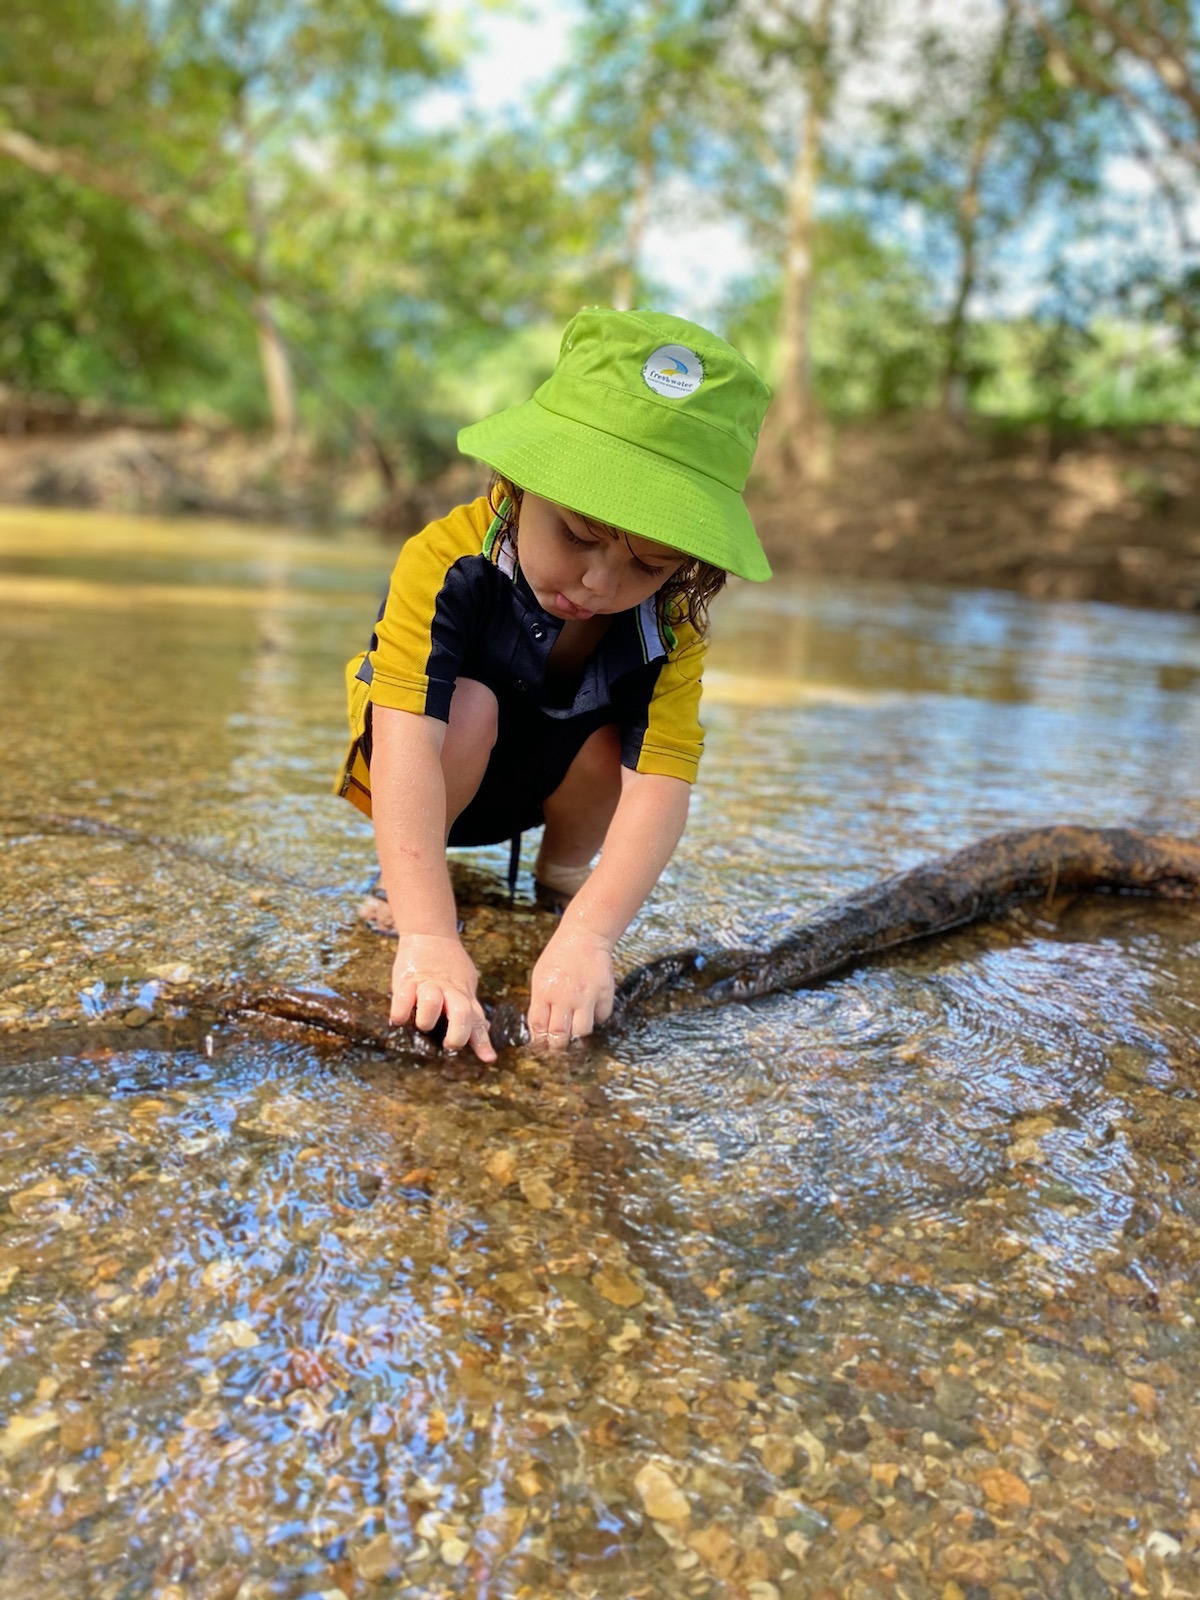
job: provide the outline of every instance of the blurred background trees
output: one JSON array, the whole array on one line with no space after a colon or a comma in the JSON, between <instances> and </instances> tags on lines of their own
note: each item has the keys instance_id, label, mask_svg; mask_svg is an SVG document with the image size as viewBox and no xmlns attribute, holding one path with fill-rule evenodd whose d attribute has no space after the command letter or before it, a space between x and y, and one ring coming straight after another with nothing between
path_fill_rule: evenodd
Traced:
<instances>
[{"instance_id":1,"label":"blurred background trees","mask_svg":"<svg viewBox=\"0 0 1200 1600\"><path fill-rule=\"evenodd\" d=\"M953 426L1050 421L1059 427L1200 420L1195 360L1200 282L1200 49L1194 0L984 0L972 7L920 0L578 0L543 11L563 35L563 56L515 95L487 59L489 8L356 0L8 0L0 42L0 386L270 432L285 451L297 437L334 453L369 449L386 472L425 478L448 462L457 424L522 394L552 365L560 325L580 303L653 304L700 316L741 342L777 387L771 441L779 472L810 472L820 426L852 419L940 414ZM712 240L727 241L733 268L714 277Z\"/></svg>"}]
</instances>

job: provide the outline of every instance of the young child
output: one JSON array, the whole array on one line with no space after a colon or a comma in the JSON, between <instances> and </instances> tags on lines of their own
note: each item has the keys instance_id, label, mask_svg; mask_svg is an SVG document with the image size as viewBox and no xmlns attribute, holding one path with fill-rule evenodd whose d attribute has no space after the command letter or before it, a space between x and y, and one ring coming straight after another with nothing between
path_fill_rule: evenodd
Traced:
<instances>
[{"instance_id":1,"label":"young child","mask_svg":"<svg viewBox=\"0 0 1200 1600\"><path fill-rule=\"evenodd\" d=\"M369 648L346 667L353 741L338 790L374 820L383 883L399 941L392 976L391 1021L430 1030L446 1015L445 1046L495 1060L472 962L460 942L444 847L501 842L545 822L534 879L566 907L532 974L528 1024L534 1040L555 1046L588 1034L612 1013L613 949L667 864L682 834L704 737L698 718L707 605L730 574L763 581L771 572L741 497L770 392L751 366L728 343L687 321L665 314L587 309L564 332L557 367L531 399L462 430L458 446L494 469L491 494L452 511L404 543Z\"/></svg>"}]
</instances>

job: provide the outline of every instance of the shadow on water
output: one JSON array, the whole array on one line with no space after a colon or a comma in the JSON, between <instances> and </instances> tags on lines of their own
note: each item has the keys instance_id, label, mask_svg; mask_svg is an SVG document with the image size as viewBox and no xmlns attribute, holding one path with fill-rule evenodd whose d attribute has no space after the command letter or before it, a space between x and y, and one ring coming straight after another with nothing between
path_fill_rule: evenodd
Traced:
<instances>
[{"instance_id":1,"label":"shadow on water","mask_svg":"<svg viewBox=\"0 0 1200 1600\"><path fill-rule=\"evenodd\" d=\"M7 1025L0 1089L0 1498L5 1592L88 1597L442 1596L1065 1597L1194 1590L1200 1514L1194 1500L1200 1270L1200 926L1191 907L1064 899L884 960L811 993L639 1023L618 1041L548 1061L510 1050L492 1072L446 1058L414 1068L320 1043L148 1020L147 986L179 974L384 985L388 950L349 916L373 864L366 829L325 791L341 748L340 665L369 623L386 553L281 539L125 525L111 565L90 528L0 518L0 648L6 685L0 837L6 892L0 931L0 1014ZM1189 674L1200 668L1200 640L1190 620L978 596L782 584L729 597L715 648L706 772L684 848L629 939L628 964L687 942L764 943L824 900L992 830L1050 820L1125 823L1153 816L1200 833L1200 746ZM483 897L468 910L468 933L492 994L519 991L546 922ZM112 823L109 832L54 831L50 812Z\"/></svg>"}]
</instances>

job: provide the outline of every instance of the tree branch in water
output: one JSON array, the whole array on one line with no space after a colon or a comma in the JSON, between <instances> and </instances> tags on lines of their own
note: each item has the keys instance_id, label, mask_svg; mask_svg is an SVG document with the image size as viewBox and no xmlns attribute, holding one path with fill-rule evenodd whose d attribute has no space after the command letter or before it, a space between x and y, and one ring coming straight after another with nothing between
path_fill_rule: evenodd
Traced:
<instances>
[{"instance_id":1,"label":"tree branch in water","mask_svg":"<svg viewBox=\"0 0 1200 1600\"><path fill-rule=\"evenodd\" d=\"M713 1007L813 985L893 948L1003 915L1018 904L1064 892L1133 894L1164 899L1200 899L1200 843L1132 830L1057 826L1002 833L884 880L821 911L768 949L703 953L695 949L672 952L634 970L620 984L609 1032L616 1031L658 996L670 995L672 1008ZM365 1047L425 1055L432 1054L437 1041L410 1028L387 1027L388 1001L382 994L354 993L335 995L306 990L247 986L209 995L210 1003L225 1015L268 1016L319 1028ZM523 1018L507 1004L492 1012L493 1037L498 1048L524 1042Z\"/></svg>"}]
</instances>

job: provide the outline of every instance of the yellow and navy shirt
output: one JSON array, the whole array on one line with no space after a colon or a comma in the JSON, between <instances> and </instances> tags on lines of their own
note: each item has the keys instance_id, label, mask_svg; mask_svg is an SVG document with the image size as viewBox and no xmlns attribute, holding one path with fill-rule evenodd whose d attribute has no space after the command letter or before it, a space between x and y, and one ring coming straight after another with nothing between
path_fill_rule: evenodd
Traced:
<instances>
[{"instance_id":1,"label":"yellow and navy shirt","mask_svg":"<svg viewBox=\"0 0 1200 1600\"><path fill-rule=\"evenodd\" d=\"M346 665L352 744L336 789L370 816L369 768L363 746L371 704L448 719L454 687L460 676L483 682L498 694L524 694L548 716L560 719L593 714L610 705L621 735L623 764L636 771L694 781L704 739L698 714L705 643L686 621L669 626L659 617L655 596L616 616L583 670L570 704L557 703L547 661L563 624L538 604L518 565L515 549L485 496L428 525L403 545L369 647Z\"/></svg>"}]
</instances>

